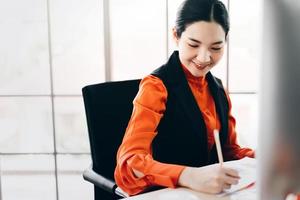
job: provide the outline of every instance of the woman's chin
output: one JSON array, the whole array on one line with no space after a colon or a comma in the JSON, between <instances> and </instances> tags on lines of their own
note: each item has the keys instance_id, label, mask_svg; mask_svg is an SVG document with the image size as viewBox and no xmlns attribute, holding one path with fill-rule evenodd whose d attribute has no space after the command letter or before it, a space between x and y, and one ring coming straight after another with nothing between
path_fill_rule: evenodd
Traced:
<instances>
[{"instance_id":1,"label":"woman's chin","mask_svg":"<svg viewBox=\"0 0 300 200\"><path fill-rule=\"evenodd\" d=\"M200 69L196 68L194 75L194 76L201 77L199 76L204 76L209 72L211 68L210 67L206 67L202 69Z\"/></svg>"}]
</instances>

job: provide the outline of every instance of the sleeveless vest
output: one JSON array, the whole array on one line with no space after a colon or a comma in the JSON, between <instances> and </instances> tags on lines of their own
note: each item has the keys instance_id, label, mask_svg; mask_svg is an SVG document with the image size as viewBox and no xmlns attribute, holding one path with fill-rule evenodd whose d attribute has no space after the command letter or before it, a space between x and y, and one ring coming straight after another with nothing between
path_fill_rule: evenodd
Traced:
<instances>
[{"instance_id":1,"label":"sleeveless vest","mask_svg":"<svg viewBox=\"0 0 300 200\"><path fill-rule=\"evenodd\" d=\"M170 57L166 64L153 71L152 74L162 80L167 90L168 94L165 113L160 122L157 129L158 133L152 143L152 150L154 159L162 162L197 167L203 166L218 162L215 144L210 152L208 152L207 140L207 132L205 123L199 107L190 88L179 59L178 51L175 51ZM209 72L206 76L208 86L215 103L217 113L221 122L220 136L221 146L227 141L228 135L228 122L229 104L224 89L220 80L216 78Z\"/></svg>"}]
</instances>

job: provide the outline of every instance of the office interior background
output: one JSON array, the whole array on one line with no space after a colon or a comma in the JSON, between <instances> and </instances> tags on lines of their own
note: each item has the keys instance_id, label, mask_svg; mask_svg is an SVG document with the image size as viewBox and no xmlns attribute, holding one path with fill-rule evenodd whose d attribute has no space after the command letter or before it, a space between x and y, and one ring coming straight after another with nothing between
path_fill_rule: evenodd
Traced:
<instances>
[{"instance_id":1,"label":"office interior background","mask_svg":"<svg viewBox=\"0 0 300 200\"><path fill-rule=\"evenodd\" d=\"M176 10L182 0L84 0L0 0L0 176L0 194L3 200L66 200L93 199L93 186L82 179L82 171L89 166L91 162L87 128L81 90L86 85L96 83L137 78L142 78L165 62L175 48L170 32L175 20ZM221 78L231 97L233 106L233 113L237 121L238 139L241 145L257 149L257 135L258 95L261 19L261 0L222 0L229 10L231 26L225 55L220 63L213 69L213 73Z\"/></svg>"}]
</instances>

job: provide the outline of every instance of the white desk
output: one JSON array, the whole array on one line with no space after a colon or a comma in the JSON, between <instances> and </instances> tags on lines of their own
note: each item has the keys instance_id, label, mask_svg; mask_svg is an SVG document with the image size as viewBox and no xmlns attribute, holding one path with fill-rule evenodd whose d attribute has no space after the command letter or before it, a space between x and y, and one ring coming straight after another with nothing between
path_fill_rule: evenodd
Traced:
<instances>
[{"instance_id":1,"label":"white desk","mask_svg":"<svg viewBox=\"0 0 300 200\"><path fill-rule=\"evenodd\" d=\"M124 199L129 200L257 200L258 198L255 185L254 186L250 188L242 191L237 192L228 196L220 197L215 195L211 195L193 191L186 188L181 188L171 189L169 188L143 194L127 198Z\"/></svg>"}]
</instances>

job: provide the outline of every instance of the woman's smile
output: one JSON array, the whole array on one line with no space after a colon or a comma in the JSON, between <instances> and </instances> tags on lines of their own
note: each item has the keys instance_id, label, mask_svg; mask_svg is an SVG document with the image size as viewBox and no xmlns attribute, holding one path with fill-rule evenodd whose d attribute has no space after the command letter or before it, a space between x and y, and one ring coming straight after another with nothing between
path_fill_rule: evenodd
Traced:
<instances>
[{"instance_id":1,"label":"woman's smile","mask_svg":"<svg viewBox=\"0 0 300 200\"><path fill-rule=\"evenodd\" d=\"M213 64L212 63L200 64L199 64L196 62L192 60L192 62L197 69L199 70L203 70L207 67L209 67Z\"/></svg>"},{"instance_id":2,"label":"woman's smile","mask_svg":"<svg viewBox=\"0 0 300 200\"><path fill-rule=\"evenodd\" d=\"M226 35L221 25L215 22L197 21L187 26L184 32L183 31L180 38L177 35L176 29L173 29L173 34L178 47L179 53L180 62L191 72L193 76L198 77L203 77L219 62L223 55Z\"/></svg>"}]
</instances>

